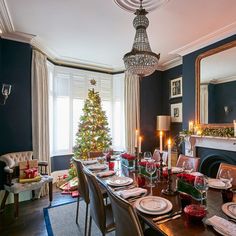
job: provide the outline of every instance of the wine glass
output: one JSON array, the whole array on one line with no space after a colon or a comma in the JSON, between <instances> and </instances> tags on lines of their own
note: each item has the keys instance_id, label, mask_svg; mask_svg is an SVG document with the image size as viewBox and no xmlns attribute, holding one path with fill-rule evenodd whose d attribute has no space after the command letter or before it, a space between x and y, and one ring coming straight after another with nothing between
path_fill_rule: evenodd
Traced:
<instances>
[{"instance_id":1,"label":"wine glass","mask_svg":"<svg viewBox=\"0 0 236 236\"><path fill-rule=\"evenodd\" d=\"M152 155L151 152L147 151L149 152L144 152L144 158L145 160L149 160L152 159Z\"/></svg>"},{"instance_id":2,"label":"wine glass","mask_svg":"<svg viewBox=\"0 0 236 236\"><path fill-rule=\"evenodd\" d=\"M205 205L204 207L203 200L204 199L203 194L208 190L208 186L207 177L203 175L197 175L195 178L194 183L194 187L200 192L201 196L201 204L205 209L206 207Z\"/></svg>"},{"instance_id":3,"label":"wine glass","mask_svg":"<svg viewBox=\"0 0 236 236\"><path fill-rule=\"evenodd\" d=\"M146 165L146 171L150 176L150 182L148 186L149 187L151 187L151 193L152 191L152 187L155 186L152 182L152 176L156 171L156 164L154 160L150 159L151 160L147 160Z\"/></svg>"},{"instance_id":4,"label":"wine glass","mask_svg":"<svg viewBox=\"0 0 236 236\"><path fill-rule=\"evenodd\" d=\"M224 184L225 182L225 185L226 187L230 185L233 179L231 173L231 171L226 169L221 169L219 174L219 178Z\"/></svg>"}]
</instances>

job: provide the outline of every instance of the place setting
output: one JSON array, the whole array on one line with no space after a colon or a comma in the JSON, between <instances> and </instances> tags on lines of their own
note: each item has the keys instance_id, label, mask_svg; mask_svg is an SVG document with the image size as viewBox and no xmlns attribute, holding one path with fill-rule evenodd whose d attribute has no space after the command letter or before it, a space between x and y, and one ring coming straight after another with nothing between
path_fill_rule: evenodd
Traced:
<instances>
[{"instance_id":1,"label":"place setting","mask_svg":"<svg viewBox=\"0 0 236 236\"><path fill-rule=\"evenodd\" d=\"M87 166L88 169L92 171L96 171L103 170L107 169L108 166L106 164L102 164L98 163L96 164L92 164Z\"/></svg>"}]
</instances>

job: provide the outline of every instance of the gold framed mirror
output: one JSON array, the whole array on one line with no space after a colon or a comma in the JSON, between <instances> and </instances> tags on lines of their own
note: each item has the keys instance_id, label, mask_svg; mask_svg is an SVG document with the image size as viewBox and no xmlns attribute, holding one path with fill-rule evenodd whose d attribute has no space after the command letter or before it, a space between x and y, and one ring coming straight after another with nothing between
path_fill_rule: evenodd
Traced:
<instances>
[{"instance_id":1,"label":"gold framed mirror","mask_svg":"<svg viewBox=\"0 0 236 236\"><path fill-rule=\"evenodd\" d=\"M195 112L195 117L196 123L202 126L213 127L215 128L220 127L233 127L233 120L236 119L236 40L233 41L225 44L216 48L207 51L201 54L196 58L195 65Z\"/></svg>"}]
</instances>

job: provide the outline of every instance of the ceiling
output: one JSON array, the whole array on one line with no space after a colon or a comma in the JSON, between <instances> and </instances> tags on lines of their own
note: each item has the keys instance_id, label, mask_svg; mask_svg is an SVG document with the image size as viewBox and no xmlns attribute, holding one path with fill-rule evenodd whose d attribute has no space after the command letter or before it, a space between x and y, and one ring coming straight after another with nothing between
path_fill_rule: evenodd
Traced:
<instances>
[{"instance_id":1,"label":"ceiling","mask_svg":"<svg viewBox=\"0 0 236 236\"><path fill-rule=\"evenodd\" d=\"M0 0L1 16L0 23L3 37L11 37L8 35L29 35L33 38L33 42L58 60L70 61L83 64L94 65L115 70L123 69L123 55L131 50L135 32L132 23L134 16L133 14L122 9L112 0L20 0ZM147 30L151 47L154 52L161 53L160 64L163 68L180 62L181 56L218 40L236 33L236 0L169 0L169 2L148 14L150 24Z\"/></svg>"}]
</instances>

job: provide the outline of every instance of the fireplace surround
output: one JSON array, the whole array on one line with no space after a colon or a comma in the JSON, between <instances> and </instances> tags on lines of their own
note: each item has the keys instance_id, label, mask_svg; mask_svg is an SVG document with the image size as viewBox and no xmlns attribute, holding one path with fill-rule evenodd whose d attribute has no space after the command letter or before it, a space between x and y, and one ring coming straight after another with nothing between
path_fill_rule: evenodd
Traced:
<instances>
[{"instance_id":1,"label":"fireplace surround","mask_svg":"<svg viewBox=\"0 0 236 236\"><path fill-rule=\"evenodd\" d=\"M192 135L185 138L185 155L189 156L198 157L200 158L200 162L199 171L205 174L210 177L216 177L217 172L219 166L221 162L236 165L236 138L217 137L205 136Z\"/></svg>"}]
</instances>

